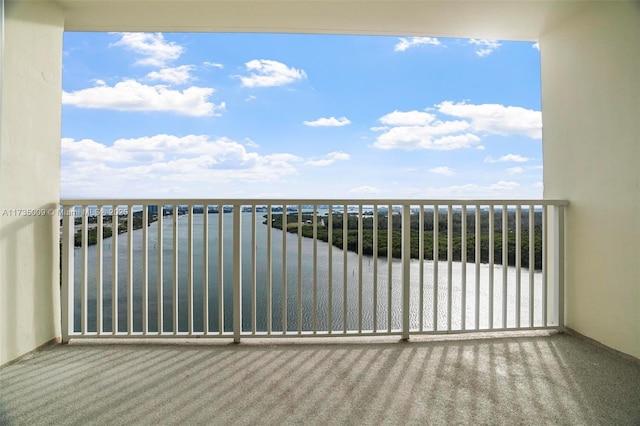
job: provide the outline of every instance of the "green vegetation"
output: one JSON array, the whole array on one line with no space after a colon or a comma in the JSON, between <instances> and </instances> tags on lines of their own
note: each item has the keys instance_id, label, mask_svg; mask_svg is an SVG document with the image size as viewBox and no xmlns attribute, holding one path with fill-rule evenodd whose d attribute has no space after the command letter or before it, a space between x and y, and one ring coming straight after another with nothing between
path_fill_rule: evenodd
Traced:
<instances>
[{"instance_id":1,"label":"green vegetation","mask_svg":"<svg viewBox=\"0 0 640 426\"><path fill-rule=\"evenodd\" d=\"M94 228L87 231L88 245L93 245L97 244L97 234L98 228ZM74 243L76 247L80 247L82 244L82 231L77 231L74 236ZM112 228L109 226L103 226L103 237L106 238L111 237L112 233ZM120 229L119 232L120 234Z\"/></svg>"},{"instance_id":2,"label":"green vegetation","mask_svg":"<svg viewBox=\"0 0 640 426\"><path fill-rule=\"evenodd\" d=\"M103 238L108 238L112 236L112 216L105 216L102 221L109 225L103 225ZM141 229L143 225L142 211L132 213L133 221L132 225L134 230ZM97 237L98 231L97 226L88 230L87 235L88 245L95 245L97 242ZM128 226L128 221L127 217L120 217L118 224L118 235L127 232ZM82 246L82 233L80 229L74 233L74 245L78 247ZM87 218L88 220L88 224L97 224L97 217L92 216ZM80 225L82 222L82 218L75 218L75 225ZM149 216L149 224L156 221Z\"/></svg>"},{"instance_id":3,"label":"green vegetation","mask_svg":"<svg viewBox=\"0 0 640 426\"><path fill-rule=\"evenodd\" d=\"M454 210L452 217L452 252L454 261L462 261L462 210ZM516 265L516 210L507 213L507 251L508 265L512 266ZM489 263L489 210L480 210L480 262ZM533 228L535 269L542 269L542 212L538 211L534 213L534 230ZM433 211L426 211L424 217L424 258L432 261L434 252ZM362 249L364 255L374 255L373 231L373 215L369 213L362 217ZM529 268L529 211L521 211L521 265ZM467 261L475 262L476 251L475 212L470 210L467 214L467 227L466 243ZM439 211L438 216L438 259L447 260L448 243L446 211ZM378 214L378 243L376 248L378 256L386 257L388 244L388 217L386 212ZM496 212L494 219L494 264L502 264L503 237L502 232L502 212ZM391 255L395 258L401 258L401 215L392 215L391 240ZM347 232L347 249L358 253L358 215L348 215ZM343 226L343 215L334 213L332 219L332 245L342 248L344 243ZM411 216L411 258L419 258L419 215L415 211ZM301 234L305 237L313 238L313 214L301 214ZM318 217L317 236L320 241L328 242L328 217ZM297 234L299 218L297 213L286 214L287 231ZM283 214L272 214L272 227L282 230Z\"/></svg>"}]
</instances>

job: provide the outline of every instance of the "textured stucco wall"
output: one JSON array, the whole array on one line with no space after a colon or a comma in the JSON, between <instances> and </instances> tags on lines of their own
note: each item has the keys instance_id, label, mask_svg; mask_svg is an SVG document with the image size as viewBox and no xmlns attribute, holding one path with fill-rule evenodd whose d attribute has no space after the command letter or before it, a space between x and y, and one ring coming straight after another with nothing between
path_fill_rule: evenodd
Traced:
<instances>
[{"instance_id":1,"label":"textured stucco wall","mask_svg":"<svg viewBox=\"0 0 640 426\"><path fill-rule=\"evenodd\" d=\"M60 9L48 2L5 2L4 43L2 63L2 95L0 151L0 365L5 363L59 336L59 236L58 217L54 215L38 216L27 210L54 209L59 201L61 81L62 38L64 19Z\"/></svg>"},{"instance_id":2,"label":"textured stucco wall","mask_svg":"<svg viewBox=\"0 0 640 426\"><path fill-rule=\"evenodd\" d=\"M571 203L568 212L567 246L567 326L587 336L623 352L640 358L640 2L597 2L575 14L541 36L543 138L544 168L544 195L548 198L568 198Z\"/></svg>"}]
</instances>

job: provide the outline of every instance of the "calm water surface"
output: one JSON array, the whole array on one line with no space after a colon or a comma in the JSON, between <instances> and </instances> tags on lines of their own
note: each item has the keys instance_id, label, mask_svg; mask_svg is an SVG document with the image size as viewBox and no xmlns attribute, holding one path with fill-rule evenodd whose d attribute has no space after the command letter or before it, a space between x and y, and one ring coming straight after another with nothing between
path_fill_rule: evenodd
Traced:
<instances>
[{"instance_id":1,"label":"calm water surface","mask_svg":"<svg viewBox=\"0 0 640 426\"><path fill-rule=\"evenodd\" d=\"M286 330L295 331L299 329L298 299L302 301L302 330L313 330L315 306L317 330L328 330L330 305L332 305L332 330L342 330L344 325L344 252L336 246L332 248L332 281L329 280L329 244L317 240L315 251L313 239L301 238L301 294L298 293L298 236L287 232L286 239ZM400 260L391 261L391 281L387 258L377 258L377 284L374 278L376 263L372 257L364 256L360 275L358 254L347 251L346 276L347 329L357 331L359 323L359 300L362 299L362 330L373 330L375 302L377 330L388 329L391 311L391 329L401 328L402 273ZM223 330L232 331L232 214L223 214L223 263L219 265L218 246L218 214L209 214L208 293L209 331L220 331L220 293L222 297ZM151 224L148 229L148 296L148 317L149 331L158 331L158 250L163 249L163 331L173 332L173 218L169 216L163 220L163 245L159 248L157 236L158 222ZM433 261L424 261L421 305L420 262L411 260L410 320L412 329L419 329L421 320L424 329L433 331ZM466 297L465 326L470 329L476 327L476 264L466 264L466 283L463 287L463 263L452 262L451 328L462 329L462 298ZM256 331L267 331L268 291L267 227L262 213L256 213ZM193 215L193 222L193 310L194 332L204 330L203 227L203 215ZM271 314L273 331L282 331L283 315L283 232L272 227L271 277ZM179 216L178 223L178 331L188 331L188 295L187 216ZM251 271L252 249L251 235L252 213L242 213L243 253L243 330L251 331L252 294ZM142 229L132 232L133 242L133 316L134 331L142 331L143 280L142 275ZM128 233L118 235L118 331L125 332L127 325ZM112 332L112 238L104 239L103 260L103 330ZM90 246L87 251L87 321L88 331L96 331L97 298L97 246ZM438 263L438 330L446 330L448 318L448 265L447 261ZM489 328L489 265L481 264L479 278L479 328ZM75 249L75 331L81 331L82 250ZM516 325L516 268L507 267L507 327ZM502 327L502 266L494 265L493 326ZM529 270L521 269L521 324L529 326ZM533 275L534 301L534 325L542 325L542 275L536 271ZM314 252L317 260L314 297ZM223 278L221 292L218 277L221 266ZM361 274L362 292L358 289Z\"/></svg>"}]
</instances>

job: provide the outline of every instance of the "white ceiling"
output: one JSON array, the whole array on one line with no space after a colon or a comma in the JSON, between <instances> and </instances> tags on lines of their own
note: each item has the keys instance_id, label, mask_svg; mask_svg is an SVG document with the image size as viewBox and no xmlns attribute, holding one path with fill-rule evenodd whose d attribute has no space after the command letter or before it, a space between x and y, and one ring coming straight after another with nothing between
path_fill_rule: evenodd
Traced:
<instances>
[{"instance_id":1,"label":"white ceiling","mask_svg":"<svg viewBox=\"0 0 640 426\"><path fill-rule=\"evenodd\" d=\"M520 40L535 40L547 29L554 26L588 4L584 1L548 0L531 1L527 0L499 1L467 0L421 0L142 0L56 0L65 10L67 31L151 31L176 32L258 32L417 35L443 37L466 37Z\"/></svg>"}]
</instances>

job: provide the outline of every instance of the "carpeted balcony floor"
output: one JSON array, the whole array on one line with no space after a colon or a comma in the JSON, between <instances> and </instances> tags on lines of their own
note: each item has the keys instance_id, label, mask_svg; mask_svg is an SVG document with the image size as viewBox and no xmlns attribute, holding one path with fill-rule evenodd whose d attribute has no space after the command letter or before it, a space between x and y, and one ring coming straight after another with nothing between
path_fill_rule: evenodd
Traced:
<instances>
[{"instance_id":1,"label":"carpeted balcony floor","mask_svg":"<svg viewBox=\"0 0 640 426\"><path fill-rule=\"evenodd\" d=\"M408 342L387 339L277 340L258 341L246 339L239 346L224 342L188 344L129 343L125 344L77 344L48 346L0 369L0 425L145 425L248 424L505 424L640 425L640 364L570 334L539 333L504 337L465 336L465 340L417 337Z\"/></svg>"}]
</instances>

